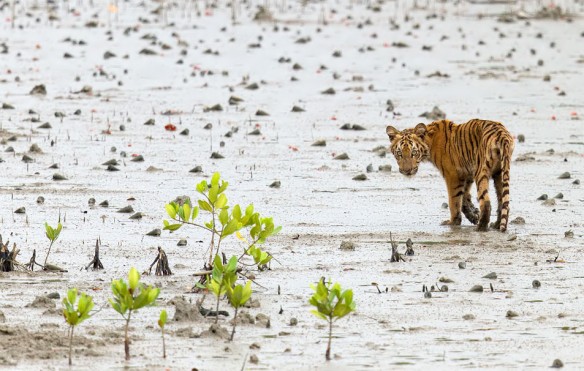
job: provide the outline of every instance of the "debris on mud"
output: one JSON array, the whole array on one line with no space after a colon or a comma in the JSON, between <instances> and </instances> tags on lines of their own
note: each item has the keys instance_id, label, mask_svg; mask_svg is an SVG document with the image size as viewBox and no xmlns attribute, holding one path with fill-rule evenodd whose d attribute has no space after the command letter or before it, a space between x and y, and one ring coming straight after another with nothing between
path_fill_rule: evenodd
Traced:
<instances>
[{"instance_id":1,"label":"debris on mud","mask_svg":"<svg viewBox=\"0 0 584 371\"><path fill-rule=\"evenodd\" d=\"M159 237L161 234L161 229L157 228L154 229L149 232L145 234L148 236Z\"/></svg>"},{"instance_id":2,"label":"debris on mud","mask_svg":"<svg viewBox=\"0 0 584 371\"><path fill-rule=\"evenodd\" d=\"M334 159L337 160L348 160L349 158L348 154L346 153L342 153L340 154L335 156Z\"/></svg>"},{"instance_id":3,"label":"debris on mud","mask_svg":"<svg viewBox=\"0 0 584 371\"><path fill-rule=\"evenodd\" d=\"M411 239L409 237L408 240L406 242L406 250L405 255L408 256L413 256L415 253L413 249L413 243Z\"/></svg>"},{"instance_id":4,"label":"debris on mud","mask_svg":"<svg viewBox=\"0 0 584 371\"><path fill-rule=\"evenodd\" d=\"M482 278L491 279L497 279L497 274L494 272L492 272L488 274L482 277Z\"/></svg>"},{"instance_id":5,"label":"debris on mud","mask_svg":"<svg viewBox=\"0 0 584 371\"><path fill-rule=\"evenodd\" d=\"M218 324L212 323L214 324L211 324L208 330L202 332L200 335L201 338L206 338L213 337L222 339L226 340L230 338L230 334L227 329L224 328Z\"/></svg>"},{"instance_id":6,"label":"debris on mud","mask_svg":"<svg viewBox=\"0 0 584 371\"><path fill-rule=\"evenodd\" d=\"M571 174L569 172L565 172L563 173L557 178L562 179L569 179L571 178Z\"/></svg>"},{"instance_id":7,"label":"debris on mud","mask_svg":"<svg viewBox=\"0 0 584 371\"><path fill-rule=\"evenodd\" d=\"M99 257L99 249L100 241L98 238L96 241L95 251L94 256L92 260L85 268L85 270L88 270L91 266L92 270L97 270L104 269L104 267Z\"/></svg>"},{"instance_id":8,"label":"debris on mud","mask_svg":"<svg viewBox=\"0 0 584 371\"><path fill-rule=\"evenodd\" d=\"M129 206L126 206L117 210L118 213L133 213L134 211L133 207L131 205L127 205Z\"/></svg>"},{"instance_id":9,"label":"debris on mud","mask_svg":"<svg viewBox=\"0 0 584 371\"><path fill-rule=\"evenodd\" d=\"M151 274L152 267L156 264L155 275L159 276L163 276L172 275L172 272L169 266L168 259L166 254L163 249L159 245L158 249L158 253L155 259L148 269L148 274Z\"/></svg>"},{"instance_id":10,"label":"debris on mud","mask_svg":"<svg viewBox=\"0 0 584 371\"><path fill-rule=\"evenodd\" d=\"M176 322L193 322L198 321L203 319L200 310L200 303L192 304L187 301L184 297L177 296L170 300L168 304L173 304L175 307L175 311L174 316L172 320Z\"/></svg>"},{"instance_id":11,"label":"debris on mud","mask_svg":"<svg viewBox=\"0 0 584 371\"><path fill-rule=\"evenodd\" d=\"M524 225L525 223L525 219L522 217L516 217L516 218L510 221L510 224L520 225Z\"/></svg>"},{"instance_id":12,"label":"debris on mud","mask_svg":"<svg viewBox=\"0 0 584 371\"><path fill-rule=\"evenodd\" d=\"M57 306L53 300L46 296L37 296L32 302L26 305L27 308L38 308L49 309L53 309Z\"/></svg>"},{"instance_id":13,"label":"debris on mud","mask_svg":"<svg viewBox=\"0 0 584 371\"><path fill-rule=\"evenodd\" d=\"M45 95L48 93L44 84L40 84L33 87L29 94L32 95Z\"/></svg>"},{"instance_id":14,"label":"debris on mud","mask_svg":"<svg viewBox=\"0 0 584 371\"><path fill-rule=\"evenodd\" d=\"M439 108L435 105L432 110L432 111L429 112L427 111L419 115L421 116L418 117L425 117L426 119L434 121L444 119L446 118L446 114Z\"/></svg>"},{"instance_id":15,"label":"debris on mud","mask_svg":"<svg viewBox=\"0 0 584 371\"><path fill-rule=\"evenodd\" d=\"M468 291L473 292L482 293L484 290L483 286L481 285L475 285Z\"/></svg>"},{"instance_id":16,"label":"debris on mud","mask_svg":"<svg viewBox=\"0 0 584 371\"><path fill-rule=\"evenodd\" d=\"M354 251L355 249L355 245L353 242L349 241L342 241L340 245L340 250L350 251Z\"/></svg>"},{"instance_id":17,"label":"debris on mud","mask_svg":"<svg viewBox=\"0 0 584 371\"><path fill-rule=\"evenodd\" d=\"M397 242L393 240L391 232L390 233L391 255L390 263L391 262L398 262L402 261L405 262L405 260L401 254L397 251L398 246Z\"/></svg>"},{"instance_id":18,"label":"debris on mud","mask_svg":"<svg viewBox=\"0 0 584 371\"><path fill-rule=\"evenodd\" d=\"M509 318L514 318L519 316L520 315L516 312L512 310L508 310L506 313L506 317Z\"/></svg>"},{"instance_id":19,"label":"debris on mud","mask_svg":"<svg viewBox=\"0 0 584 371\"><path fill-rule=\"evenodd\" d=\"M564 366L563 362L559 359L555 359L552 364L551 368L563 368Z\"/></svg>"}]
</instances>

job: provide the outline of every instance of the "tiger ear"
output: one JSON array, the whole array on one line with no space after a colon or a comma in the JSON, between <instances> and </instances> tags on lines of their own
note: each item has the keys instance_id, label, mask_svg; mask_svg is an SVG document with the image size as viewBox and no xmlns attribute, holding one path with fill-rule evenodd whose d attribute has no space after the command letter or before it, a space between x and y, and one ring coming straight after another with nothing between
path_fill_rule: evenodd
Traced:
<instances>
[{"instance_id":1,"label":"tiger ear","mask_svg":"<svg viewBox=\"0 0 584 371\"><path fill-rule=\"evenodd\" d=\"M415 134L419 137L422 138L427 134L427 128L425 124L421 123L419 123L414 129Z\"/></svg>"},{"instance_id":2,"label":"tiger ear","mask_svg":"<svg viewBox=\"0 0 584 371\"><path fill-rule=\"evenodd\" d=\"M392 126L387 126L386 128L386 132L389 137L390 141L392 141L401 133L397 129Z\"/></svg>"}]
</instances>

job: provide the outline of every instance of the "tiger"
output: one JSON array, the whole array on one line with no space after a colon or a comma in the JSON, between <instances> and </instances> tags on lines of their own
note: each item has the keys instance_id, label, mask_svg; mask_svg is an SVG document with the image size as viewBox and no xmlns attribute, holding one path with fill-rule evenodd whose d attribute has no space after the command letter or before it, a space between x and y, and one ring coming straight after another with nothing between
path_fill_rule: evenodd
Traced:
<instances>
[{"instance_id":1,"label":"tiger","mask_svg":"<svg viewBox=\"0 0 584 371\"><path fill-rule=\"evenodd\" d=\"M477 119L473 119L463 124L457 124L449 120L435 121L427 125L420 123L414 127L400 131L392 126L387 126L386 131L390 141L390 150L397 162L401 173L409 177L417 173L420 162L428 160L441 172L446 184L449 201L450 219L441 224L446 225L459 226L462 220L461 211L472 224L477 225L477 231L488 231L491 212L491 204L488 191L490 177L494 182L498 204L496 221L490 224L491 228L506 232L508 223L510 195L509 190L511 157L514 149L514 140L504 125L498 122ZM478 210L471 200L470 188L474 182L476 184L479 206Z\"/></svg>"}]
</instances>

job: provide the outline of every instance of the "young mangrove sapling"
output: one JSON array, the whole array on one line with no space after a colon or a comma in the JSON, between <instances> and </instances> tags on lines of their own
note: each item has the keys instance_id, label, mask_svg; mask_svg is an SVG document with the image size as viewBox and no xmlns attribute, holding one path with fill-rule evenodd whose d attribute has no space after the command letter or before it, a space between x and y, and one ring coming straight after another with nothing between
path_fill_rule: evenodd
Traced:
<instances>
[{"instance_id":1,"label":"young mangrove sapling","mask_svg":"<svg viewBox=\"0 0 584 371\"><path fill-rule=\"evenodd\" d=\"M328 362L330 359L333 322L347 315L355 310L356 305L353 301L353 293L350 289L343 291L339 283L332 284L332 282L325 283L323 278L315 285L310 286L315 291L310 299L309 303L317 309L310 311L317 317L327 321L329 325L328 344L325 355Z\"/></svg>"},{"instance_id":2,"label":"young mangrove sapling","mask_svg":"<svg viewBox=\"0 0 584 371\"><path fill-rule=\"evenodd\" d=\"M66 321L70 325L69 334L69 365L72 365L72 343L74 328L81 323L90 317L89 313L94 306L92 297L82 292L78 297L76 288L73 288L68 290L66 297L62 300L63 308L63 315ZM77 297L79 299L76 308Z\"/></svg>"},{"instance_id":3,"label":"young mangrove sapling","mask_svg":"<svg viewBox=\"0 0 584 371\"><path fill-rule=\"evenodd\" d=\"M112 308L118 312L126 321L125 328L125 338L124 347L126 360L130 360L129 341L128 330L132 314L139 309L148 306L154 305L161 289L150 286L147 287L143 284L139 282L141 276L133 266L128 275L128 284L122 279L112 281L111 287L114 297L109 299Z\"/></svg>"}]
</instances>

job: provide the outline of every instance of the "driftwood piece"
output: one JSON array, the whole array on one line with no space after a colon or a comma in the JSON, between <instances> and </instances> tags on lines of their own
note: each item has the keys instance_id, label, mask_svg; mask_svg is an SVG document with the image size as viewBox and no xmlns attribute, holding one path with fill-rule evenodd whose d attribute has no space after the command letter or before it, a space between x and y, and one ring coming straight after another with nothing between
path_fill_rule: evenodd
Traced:
<instances>
[{"instance_id":1,"label":"driftwood piece","mask_svg":"<svg viewBox=\"0 0 584 371\"><path fill-rule=\"evenodd\" d=\"M408 256L413 256L415 253L413 249L413 242L409 237L408 240L406 242L406 250L405 255Z\"/></svg>"},{"instance_id":2,"label":"driftwood piece","mask_svg":"<svg viewBox=\"0 0 584 371\"><path fill-rule=\"evenodd\" d=\"M398 242L397 242L393 240L391 232L390 233L390 241L392 249L391 258L390 262L397 262L404 261L405 263L405 259L402 256L397 250L398 246Z\"/></svg>"},{"instance_id":3,"label":"driftwood piece","mask_svg":"<svg viewBox=\"0 0 584 371\"><path fill-rule=\"evenodd\" d=\"M98 238L96 241L95 253L93 259L85 268L87 271L91 266L93 270L105 269L99 258L99 247L100 241Z\"/></svg>"},{"instance_id":4,"label":"driftwood piece","mask_svg":"<svg viewBox=\"0 0 584 371\"><path fill-rule=\"evenodd\" d=\"M172 275L172 272L169 266L168 259L166 253L158 246L158 253L155 259L149 268L148 273L150 275L152 267L156 264L156 268L155 273L156 275L161 276Z\"/></svg>"},{"instance_id":5,"label":"driftwood piece","mask_svg":"<svg viewBox=\"0 0 584 371\"><path fill-rule=\"evenodd\" d=\"M32 254L31 259L30 259L28 264L26 264L26 267L32 271L34 271L34 266L36 263L36 249L34 249Z\"/></svg>"},{"instance_id":6,"label":"driftwood piece","mask_svg":"<svg viewBox=\"0 0 584 371\"><path fill-rule=\"evenodd\" d=\"M20 250L16 246L15 242L11 251L9 248L9 240L4 244L2 240L2 236L0 234L0 271L9 272L14 271L16 267L20 266L20 263L16 262L16 258Z\"/></svg>"}]
</instances>

